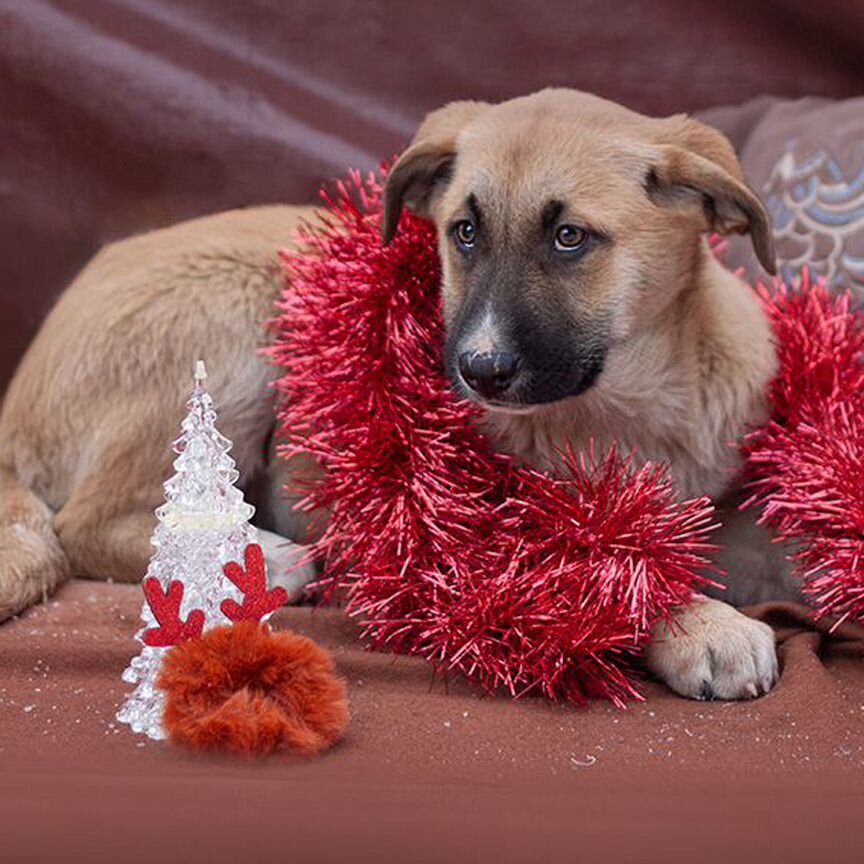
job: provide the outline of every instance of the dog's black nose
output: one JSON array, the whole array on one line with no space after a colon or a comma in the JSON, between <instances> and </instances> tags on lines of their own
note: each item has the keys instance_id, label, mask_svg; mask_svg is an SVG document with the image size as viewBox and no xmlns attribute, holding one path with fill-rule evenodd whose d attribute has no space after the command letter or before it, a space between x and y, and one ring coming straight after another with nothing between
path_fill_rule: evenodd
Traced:
<instances>
[{"instance_id":1,"label":"dog's black nose","mask_svg":"<svg viewBox=\"0 0 864 864\"><path fill-rule=\"evenodd\" d=\"M469 352L459 355L459 370L466 383L481 396L488 398L500 395L510 386L518 371L519 361L517 355L504 351L490 351L488 352Z\"/></svg>"}]
</instances>

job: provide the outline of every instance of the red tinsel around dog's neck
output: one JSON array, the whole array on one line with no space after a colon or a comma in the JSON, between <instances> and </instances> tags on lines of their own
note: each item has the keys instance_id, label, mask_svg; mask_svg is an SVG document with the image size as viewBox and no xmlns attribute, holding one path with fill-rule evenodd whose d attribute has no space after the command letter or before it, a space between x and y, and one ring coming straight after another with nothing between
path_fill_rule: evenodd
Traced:
<instances>
[{"instance_id":1,"label":"red tinsel around dog's neck","mask_svg":"<svg viewBox=\"0 0 864 864\"><path fill-rule=\"evenodd\" d=\"M502 687L517 695L532 692L579 702L596 695L619 703L638 695L630 659L647 640L651 627L705 583L713 510L706 499L678 503L663 466L641 466L613 451L598 458L564 453L565 477L554 480L493 451L475 425L477 408L455 397L441 370L440 268L432 225L406 213L390 246L381 247L381 179L355 174L325 201L329 209L320 226L306 230L304 251L283 256L289 283L281 301L273 356L286 372L278 383L283 456L310 453L324 472L307 479L305 507L329 517L315 551L325 560L325 599L339 591L373 647L421 655L442 671L457 671L493 690ZM771 389L772 422L750 435L745 444L754 502L764 506L762 520L799 545L798 563L819 612L864 621L864 387L862 314L805 273L799 289L759 290L778 342L780 368Z\"/></svg>"},{"instance_id":2,"label":"red tinsel around dog's neck","mask_svg":"<svg viewBox=\"0 0 864 864\"><path fill-rule=\"evenodd\" d=\"M652 625L704 584L713 511L707 499L678 503L663 466L638 467L614 451L595 459L565 453L566 475L556 481L492 450L475 425L477 408L456 398L441 370L440 270L433 228L407 213L392 243L383 248L380 239L381 189L379 179L354 176L330 199L324 224L305 233L305 251L283 256L290 284L281 301L274 357L286 370L278 384L284 456L308 452L323 469L323 476L309 478L307 507L329 516L316 550L325 559L325 597L339 590L372 646L422 655L442 671L457 671L493 690L502 686L515 695L534 692L578 702L597 695L619 703L638 694L630 659L647 639Z\"/></svg>"}]
</instances>

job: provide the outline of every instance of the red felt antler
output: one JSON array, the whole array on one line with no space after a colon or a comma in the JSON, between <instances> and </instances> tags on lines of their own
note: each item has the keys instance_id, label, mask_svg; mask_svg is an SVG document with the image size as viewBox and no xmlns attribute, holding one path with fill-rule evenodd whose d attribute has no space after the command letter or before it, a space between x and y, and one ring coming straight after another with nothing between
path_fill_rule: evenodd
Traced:
<instances>
[{"instance_id":1,"label":"red felt antler","mask_svg":"<svg viewBox=\"0 0 864 864\"><path fill-rule=\"evenodd\" d=\"M224 566L225 575L244 593L242 605L231 599L222 601L221 608L226 617L233 622L244 620L260 621L279 607L287 602L288 596L285 588L277 587L267 591L266 569L262 548L257 544L248 544L245 550L245 569L239 564L233 561Z\"/></svg>"},{"instance_id":2,"label":"red felt antler","mask_svg":"<svg viewBox=\"0 0 864 864\"><path fill-rule=\"evenodd\" d=\"M153 647L167 647L201 635L205 621L204 611L197 609L190 612L185 622L180 618L180 608L184 591L183 583L177 580L170 582L166 591L157 577L151 577L144 580L143 587L146 600L160 627L148 628L143 635L143 640L146 645Z\"/></svg>"}]
</instances>

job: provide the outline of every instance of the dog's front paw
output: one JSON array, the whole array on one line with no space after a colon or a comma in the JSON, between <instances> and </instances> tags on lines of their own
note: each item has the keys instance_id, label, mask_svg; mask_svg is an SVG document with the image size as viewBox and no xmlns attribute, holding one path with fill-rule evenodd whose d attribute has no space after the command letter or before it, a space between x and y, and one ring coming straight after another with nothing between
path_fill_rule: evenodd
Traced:
<instances>
[{"instance_id":1,"label":"dog's front paw","mask_svg":"<svg viewBox=\"0 0 864 864\"><path fill-rule=\"evenodd\" d=\"M661 679L673 690L686 697L705 700L716 699L728 700L753 698L768 692L777 680L778 668L773 629L765 624L748 617L722 601L701 598L696 599L677 613L672 625L660 624L655 627L650 644L646 650L646 661L651 672Z\"/></svg>"},{"instance_id":2,"label":"dog's front paw","mask_svg":"<svg viewBox=\"0 0 864 864\"><path fill-rule=\"evenodd\" d=\"M317 578L317 571L313 561L297 565L307 554L308 550L304 547L271 532L259 529L258 535L260 544L264 553L268 574L268 584L270 588L281 586L287 591L290 603L297 603L303 598L305 587Z\"/></svg>"}]
</instances>

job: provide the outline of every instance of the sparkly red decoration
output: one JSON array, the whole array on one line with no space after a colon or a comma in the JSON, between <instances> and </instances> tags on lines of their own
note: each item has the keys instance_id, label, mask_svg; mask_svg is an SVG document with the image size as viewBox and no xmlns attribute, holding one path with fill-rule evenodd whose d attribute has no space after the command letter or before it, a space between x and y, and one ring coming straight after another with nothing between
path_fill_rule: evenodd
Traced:
<instances>
[{"instance_id":1,"label":"sparkly red decoration","mask_svg":"<svg viewBox=\"0 0 864 864\"><path fill-rule=\"evenodd\" d=\"M331 656L308 638L289 632L272 633L269 628L248 619L235 625L213 628L199 638L183 642L166 655L157 683L165 692L164 727L173 742L201 751L223 750L247 756L266 755L275 751L311 754L330 746L343 732L349 720L345 682L335 674Z\"/></svg>"},{"instance_id":2,"label":"sparkly red decoration","mask_svg":"<svg viewBox=\"0 0 864 864\"><path fill-rule=\"evenodd\" d=\"M813 282L805 269L798 289L776 285L771 293L760 285L760 296L774 328L779 354L779 371L771 389L772 421L745 442L755 486L752 502L763 506L762 520L782 538L796 542L795 558L807 592L815 603L818 613L864 622L864 361L864 313L851 305L851 295L831 293L823 281Z\"/></svg>"},{"instance_id":3,"label":"sparkly red decoration","mask_svg":"<svg viewBox=\"0 0 864 864\"><path fill-rule=\"evenodd\" d=\"M143 635L144 643L152 647L166 647L199 636L202 632L205 621L205 616L202 610L195 609L190 612L185 623L180 616L180 609L184 592L183 582L177 580L171 581L166 592L157 577L150 577L144 580L143 587L146 600L160 626L147 629Z\"/></svg>"},{"instance_id":4,"label":"sparkly red decoration","mask_svg":"<svg viewBox=\"0 0 864 864\"><path fill-rule=\"evenodd\" d=\"M440 269L433 226L405 213L397 237L384 249L380 241L381 181L354 175L329 202L327 222L306 232L307 251L283 257L291 285L282 298L274 356L287 372L279 383L284 456L309 452L324 470L323 478L309 479L307 507L327 512L329 521L317 548L325 563L325 598L342 593L372 646L422 655L442 671L458 671L491 689L503 686L514 695L535 692L580 703L595 695L620 703L639 694L627 660L646 642L651 626L707 580L697 572L704 566L713 511L707 499L676 504L667 472L656 466L638 468L615 451L596 459L565 453L566 476L558 480L516 465L511 458L493 451L475 425L477 408L456 398L442 372L443 331L440 313Z\"/></svg>"},{"instance_id":5,"label":"sparkly red decoration","mask_svg":"<svg viewBox=\"0 0 864 864\"><path fill-rule=\"evenodd\" d=\"M247 620L259 622L266 616L287 603L288 597L286 590L278 586L270 590L267 589L267 577L265 561L262 549L259 544L248 544L244 550L245 570L239 563L230 562L224 566L225 575L243 592L243 601L241 605L232 599L225 599L220 605L221 611L232 622Z\"/></svg>"}]
</instances>

